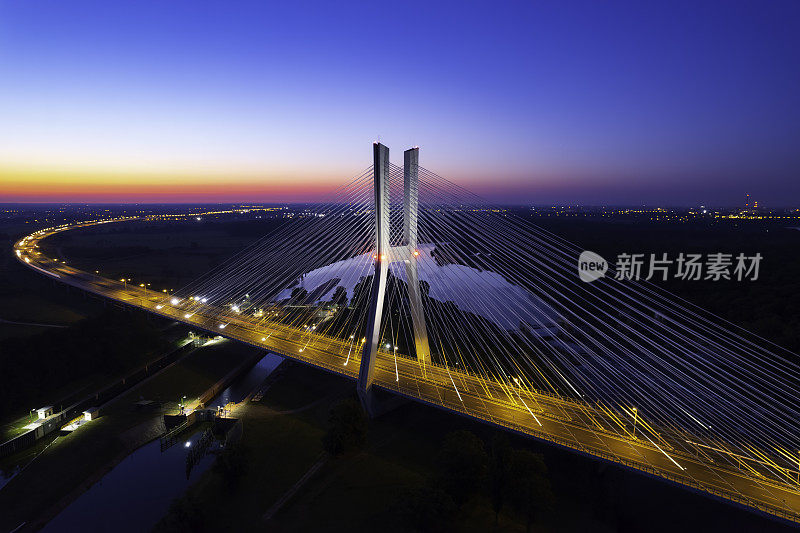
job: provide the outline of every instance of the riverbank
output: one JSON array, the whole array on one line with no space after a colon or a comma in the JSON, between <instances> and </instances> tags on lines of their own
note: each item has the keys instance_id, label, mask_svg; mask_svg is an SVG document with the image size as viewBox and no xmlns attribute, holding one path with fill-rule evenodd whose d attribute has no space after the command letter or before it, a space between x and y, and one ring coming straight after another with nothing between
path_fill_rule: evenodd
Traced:
<instances>
[{"instance_id":1,"label":"riverbank","mask_svg":"<svg viewBox=\"0 0 800 533\"><path fill-rule=\"evenodd\" d=\"M24 523L24 531L35 531L101 478L135 449L160 435L163 429L160 425L163 412L177 412L177 403L182 396L193 398L200 397L223 376L253 358L253 349L230 342L223 342L199 349L178 363L127 393L109 407L104 415L66 436L59 437L26 468L7 484L0 492L0 531L10 531ZM143 412L134 409L134 404L143 398L161 403L163 407L157 411Z\"/></svg>"}]
</instances>

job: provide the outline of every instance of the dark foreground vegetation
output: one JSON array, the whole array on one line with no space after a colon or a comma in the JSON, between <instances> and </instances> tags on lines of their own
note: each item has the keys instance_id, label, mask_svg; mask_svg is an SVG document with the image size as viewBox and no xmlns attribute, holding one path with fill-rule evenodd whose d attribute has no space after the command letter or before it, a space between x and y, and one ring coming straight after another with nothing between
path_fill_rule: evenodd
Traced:
<instances>
[{"instance_id":1,"label":"dark foreground vegetation","mask_svg":"<svg viewBox=\"0 0 800 533\"><path fill-rule=\"evenodd\" d=\"M645 475L415 403L406 404L378 418L367 420L356 399L350 381L291 363L260 401L250 404L242 415L244 427L241 448L221 454L216 463L180 498L176 499L154 532L264 531L287 532L301 531L467 532L582 531L620 532L727 531L790 531L792 527ZM273 515L273 505L297 485L297 489ZM301 481L320 460L323 466Z\"/></svg>"}]
</instances>

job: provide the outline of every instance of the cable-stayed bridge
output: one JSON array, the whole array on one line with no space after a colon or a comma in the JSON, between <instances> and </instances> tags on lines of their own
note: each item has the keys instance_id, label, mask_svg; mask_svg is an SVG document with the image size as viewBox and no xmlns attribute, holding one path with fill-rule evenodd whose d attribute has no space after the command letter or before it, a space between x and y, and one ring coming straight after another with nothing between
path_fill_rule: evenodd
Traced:
<instances>
[{"instance_id":1,"label":"cable-stayed bridge","mask_svg":"<svg viewBox=\"0 0 800 533\"><path fill-rule=\"evenodd\" d=\"M648 283L614 279L613 274L588 284L580 281L576 271L579 248L499 208L494 208L463 189L419 165L419 149L406 150L403 167L390 164L388 147L373 145L374 164L318 205L305 209L277 229L170 296L80 270L45 255L37 245L48 236L77 227L109 223L107 219L41 230L15 243L15 253L26 265L70 285L355 379L362 402L373 415L385 406L387 392L430 404L620 464L796 522L800 521L800 448L797 357Z\"/></svg>"}]
</instances>

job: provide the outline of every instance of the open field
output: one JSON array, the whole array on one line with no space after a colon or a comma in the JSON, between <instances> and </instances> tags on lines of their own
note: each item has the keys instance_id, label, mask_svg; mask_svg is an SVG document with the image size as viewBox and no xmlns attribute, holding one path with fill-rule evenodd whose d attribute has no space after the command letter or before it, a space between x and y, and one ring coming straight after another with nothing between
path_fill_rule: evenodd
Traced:
<instances>
[{"instance_id":1,"label":"open field","mask_svg":"<svg viewBox=\"0 0 800 533\"><path fill-rule=\"evenodd\" d=\"M56 325L61 326L73 324L84 318L100 313L104 307L102 301L86 296L55 283L19 264L7 249L0 256L0 317L3 321ZM0 339L11 337L34 335L52 329L47 327L0 322Z\"/></svg>"},{"instance_id":2,"label":"open field","mask_svg":"<svg viewBox=\"0 0 800 533\"><path fill-rule=\"evenodd\" d=\"M408 403L370 423L368 443L364 451L329 460L267 524L262 517L275 501L315 463L322 449L320 440L327 428L327 412L338 400L354 393L352 382L297 364L288 368L259 403L248 405L244 415L244 438L247 460L245 473L234 487L228 485L214 468L206 472L173 507L172 517L197 512L201 517L195 525L200 531L268 529L274 531L320 530L329 531L408 531L408 526L399 521L396 502L404 493L435 483L436 458L441 441L449 431L468 429L488 443L496 430L429 407ZM788 531L792 528L727 504L686 492L675 485L526 439L511 436L511 445L544 454L556 498L556 508L539 516L534 531L690 531L717 526L729 531ZM477 496L455 515L453 531L525 531L524 521L506 506L497 525L487 496ZM166 518L157 531L176 531L173 522ZM222 514L207 510L215 505L227 510ZM682 510L664 515L664 507ZM659 523L650 523L654 515L661 515Z\"/></svg>"},{"instance_id":3,"label":"open field","mask_svg":"<svg viewBox=\"0 0 800 533\"><path fill-rule=\"evenodd\" d=\"M99 271L101 275L112 279L131 278L133 283L151 283L152 290L176 289L189 282L251 243L256 237L251 231L242 231L241 224L220 221L154 222L137 221L104 227L89 227L57 236L43 245L45 252L88 272ZM260 231L267 232L273 227L273 221L254 221L259 223Z\"/></svg>"}]
</instances>

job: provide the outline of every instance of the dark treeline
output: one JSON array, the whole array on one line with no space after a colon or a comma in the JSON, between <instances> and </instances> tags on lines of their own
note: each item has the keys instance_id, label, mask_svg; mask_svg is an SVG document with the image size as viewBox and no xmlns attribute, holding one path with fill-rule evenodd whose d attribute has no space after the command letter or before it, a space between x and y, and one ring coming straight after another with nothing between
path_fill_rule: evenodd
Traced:
<instances>
[{"instance_id":1,"label":"dark treeline","mask_svg":"<svg viewBox=\"0 0 800 533\"><path fill-rule=\"evenodd\" d=\"M73 382L78 382L90 376L113 377L143 364L165 345L153 325L141 314L109 310L96 317L86 319L68 328L48 331L31 337L6 339L0 342L0 375L4 381L0 391L0 419L61 400L56 395L60 389Z\"/></svg>"}]
</instances>

